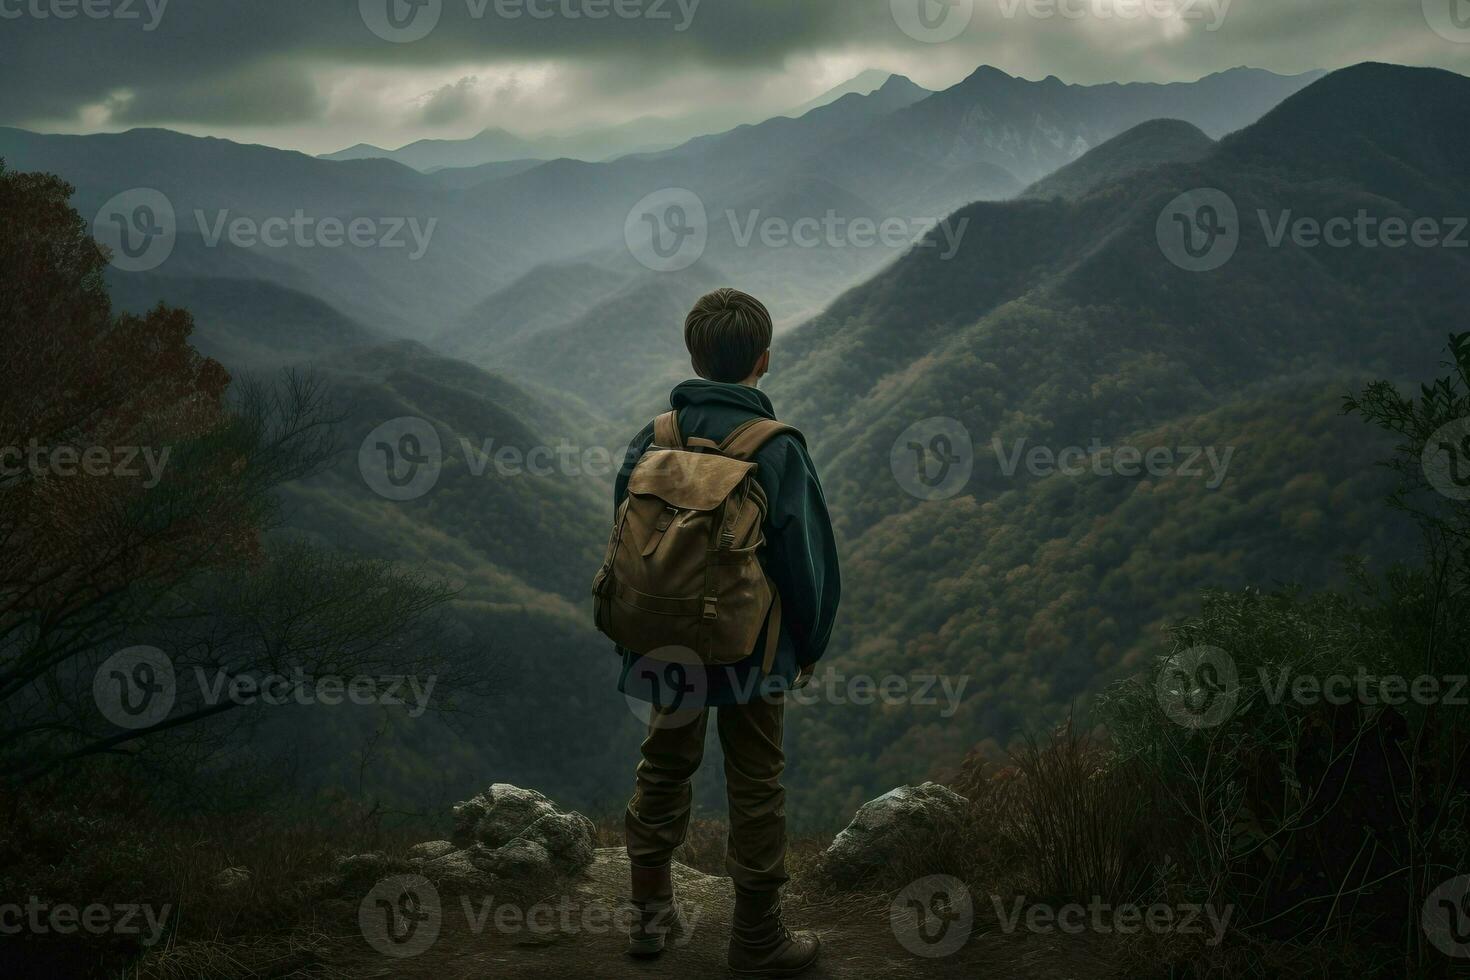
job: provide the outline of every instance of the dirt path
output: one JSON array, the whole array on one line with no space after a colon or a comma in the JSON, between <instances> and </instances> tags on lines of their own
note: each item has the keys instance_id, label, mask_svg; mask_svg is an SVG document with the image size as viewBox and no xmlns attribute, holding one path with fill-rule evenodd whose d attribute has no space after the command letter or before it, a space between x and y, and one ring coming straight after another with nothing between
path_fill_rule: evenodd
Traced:
<instances>
[{"instance_id":1,"label":"dirt path","mask_svg":"<svg viewBox=\"0 0 1470 980\"><path fill-rule=\"evenodd\" d=\"M387 956L369 940L344 947L331 965L353 976L451 980L597 978L717 978L729 976L724 956L734 895L729 880L675 865L676 889L694 928L686 941L653 960L639 961L624 955L627 873L626 854L619 848L604 848L584 876L555 893L530 902L492 896L440 895L437 935L412 957ZM1088 952L1086 940L1072 935L1062 944L985 927L988 920L978 908L975 928L961 948L943 957L919 955L904 945L886 912L836 912L790 900L787 918L796 927L817 929L824 942L822 961L807 975L816 980L851 978L1039 978L1087 980L1115 975ZM909 947L924 949L908 932Z\"/></svg>"}]
</instances>

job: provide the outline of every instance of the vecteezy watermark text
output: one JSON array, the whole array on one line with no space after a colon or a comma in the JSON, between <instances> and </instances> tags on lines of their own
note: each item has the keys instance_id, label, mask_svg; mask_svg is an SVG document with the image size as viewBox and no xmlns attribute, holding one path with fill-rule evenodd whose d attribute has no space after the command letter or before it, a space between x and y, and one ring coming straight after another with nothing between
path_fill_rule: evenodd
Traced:
<instances>
[{"instance_id":1,"label":"vecteezy watermark text","mask_svg":"<svg viewBox=\"0 0 1470 980\"><path fill-rule=\"evenodd\" d=\"M955 221L949 219L891 217L881 218L843 216L831 208L821 217L801 217L793 219L781 216L766 216L758 209L742 215L732 209L725 212L735 246L747 248L755 241L767 248L899 249L910 246L940 249L939 258L947 262L957 254L970 221L967 216ZM932 228L939 234L932 237L925 235Z\"/></svg>"},{"instance_id":2,"label":"vecteezy watermark text","mask_svg":"<svg viewBox=\"0 0 1470 980\"><path fill-rule=\"evenodd\" d=\"M1130 446L1107 447L1096 437L1086 447L1074 446L1056 450L1043 446L1032 446L1028 451L1026 438L1014 440L1008 450L998 437L991 442L1003 476L1013 477L1023 465L1030 475L1042 477L1058 474L1069 477L1078 477L1091 473L1097 476L1207 478L1204 486L1214 491L1224 484L1235 447L1157 446L1145 448Z\"/></svg>"},{"instance_id":3,"label":"vecteezy watermark text","mask_svg":"<svg viewBox=\"0 0 1470 980\"><path fill-rule=\"evenodd\" d=\"M144 947L152 947L161 939L172 911L172 906L168 904L157 907L144 903L90 904L80 907L66 903L49 903L31 895L25 903L0 903L0 935L18 935L22 933L69 935L80 933L95 935L136 936Z\"/></svg>"},{"instance_id":4,"label":"vecteezy watermark text","mask_svg":"<svg viewBox=\"0 0 1470 980\"><path fill-rule=\"evenodd\" d=\"M0 0L0 20L17 20L22 19L70 21L79 17L91 20L137 21L145 32L152 32L160 25L170 0Z\"/></svg>"},{"instance_id":5,"label":"vecteezy watermark text","mask_svg":"<svg viewBox=\"0 0 1470 980\"><path fill-rule=\"evenodd\" d=\"M938 249L941 261L956 257L971 219L898 216L845 215L832 208L819 215L774 215L758 209L743 211L727 209L713 222L703 199L691 189L676 187L660 189L640 199L625 217L624 241L637 262L657 272L677 272L690 267L701 259L713 238L739 250L758 246L768 249L900 249L907 248Z\"/></svg>"},{"instance_id":6,"label":"vecteezy watermark text","mask_svg":"<svg viewBox=\"0 0 1470 980\"><path fill-rule=\"evenodd\" d=\"M335 249L343 247L397 249L412 248L407 257L409 261L418 261L427 252L439 219L435 217L422 221L416 217L357 217L346 220L336 217L316 217L298 208L292 215L260 219L244 216L232 216L228 208L209 214L199 209L194 212L199 231L207 247L216 248L222 240L238 248L254 248L258 246L275 249L290 247Z\"/></svg>"},{"instance_id":7,"label":"vecteezy watermark text","mask_svg":"<svg viewBox=\"0 0 1470 980\"><path fill-rule=\"evenodd\" d=\"M493 895L461 894L458 903L465 930L476 937L491 933L513 937L531 937L543 940L557 936L626 934L638 913L627 903L614 904L580 895L565 894L533 903L499 900ZM396 958L410 958L426 952L437 941L449 911L435 886L423 875L405 874L385 877L374 884L359 905L359 928L366 942L379 953ZM670 937L670 945L683 946L691 940L705 913L700 903L686 900L680 902L685 927L680 935Z\"/></svg>"},{"instance_id":8,"label":"vecteezy watermark text","mask_svg":"<svg viewBox=\"0 0 1470 980\"><path fill-rule=\"evenodd\" d=\"M1023 925L1028 932L1040 934L1055 933L1139 934L1143 932L1180 935L1207 935L1205 946L1217 946L1223 939L1234 914L1234 906L1218 907L1211 903L1155 904L1110 903L1095 895L1086 905L1075 902L1062 905L1028 904L1025 897L1014 897L1007 903L1000 895L991 895L991 901L1003 932L1010 935Z\"/></svg>"},{"instance_id":9,"label":"vecteezy watermark text","mask_svg":"<svg viewBox=\"0 0 1470 980\"><path fill-rule=\"evenodd\" d=\"M197 687L197 704L216 706L224 704L278 706L344 705L406 707L409 717L419 718L427 711L438 677L431 675L426 680L412 675L311 675L299 666L283 672L207 670L197 665L191 670ZM103 716L118 727L130 730L148 729L164 721L172 712L180 696L180 678L172 659L157 647L137 646L115 652L100 665L93 678L93 698Z\"/></svg>"},{"instance_id":10,"label":"vecteezy watermark text","mask_svg":"<svg viewBox=\"0 0 1470 980\"><path fill-rule=\"evenodd\" d=\"M463 0L464 13L469 21L476 22L492 19L501 22L525 20L544 21L555 19L578 21L637 20L670 25L676 34L689 31L702 0ZM440 22L446 9L446 0L359 0L359 12L365 26L379 38L394 43L412 43L423 39L433 32Z\"/></svg>"},{"instance_id":11,"label":"vecteezy watermark text","mask_svg":"<svg viewBox=\"0 0 1470 980\"><path fill-rule=\"evenodd\" d=\"M66 478L78 476L130 479L141 478L141 485L145 490L158 487L172 451L170 447L156 448L137 446L106 447L102 446L43 446L34 438L26 446L0 446L0 479L13 479L27 475L37 478L52 476Z\"/></svg>"},{"instance_id":12,"label":"vecteezy watermark text","mask_svg":"<svg viewBox=\"0 0 1470 980\"><path fill-rule=\"evenodd\" d=\"M1203 22L1204 31L1215 32L1222 27L1234 0L997 0L1001 15L1011 21L1021 15L1040 20L1060 19L1071 20L1095 19L1105 21L1112 20L1128 22L1145 19L1176 22Z\"/></svg>"},{"instance_id":13,"label":"vecteezy watermark text","mask_svg":"<svg viewBox=\"0 0 1470 980\"><path fill-rule=\"evenodd\" d=\"M439 221L437 217L359 215L348 217L312 214L300 207L288 215L261 216L237 214L229 209L193 210L193 219L204 248L216 248L226 244L243 249L377 249L406 251L408 261L417 262L427 253ZM111 251L110 263L122 272L152 271L165 263L175 250L180 232L180 219L170 198L154 188L134 188L117 194L101 206L93 221L93 237Z\"/></svg>"},{"instance_id":14,"label":"vecteezy watermark text","mask_svg":"<svg viewBox=\"0 0 1470 980\"><path fill-rule=\"evenodd\" d=\"M1470 216L1413 216L1376 214L1362 207L1349 214L1305 214L1293 208L1270 209L1258 208L1253 212L1262 245L1271 249L1354 249L1396 251L1404 248L1470 250ZM1223 267L1235 256L1244 238L1254 234L1252 223L1243 219L1232 196L1217 188L1195 188L1172 199L1158 216L1155 235L1161 252L1174 265L1189 272L1209 272Z\"/></svg>"}]
</instances>

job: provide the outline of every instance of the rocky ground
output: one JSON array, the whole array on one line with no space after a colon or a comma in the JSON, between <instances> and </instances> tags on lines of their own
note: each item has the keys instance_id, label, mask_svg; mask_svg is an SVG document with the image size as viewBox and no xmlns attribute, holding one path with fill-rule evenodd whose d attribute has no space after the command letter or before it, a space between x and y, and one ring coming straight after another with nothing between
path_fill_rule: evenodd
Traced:
<instances>
[{"instance_id":1,"label":"rocky ground","mask_svg":"<svg viewBox=\"0 0 1470 980\"><path fill-rule=\"evenodd\" d=\"M627 885L627 860L620 848L599 849L589 869L561 895L543 896L541 920L534 924L507 915L498 926L493 913L479 928L475 919L488 896L444 896L440 934L422 953L400 958L382 954L365 943L355 950L349 946L334 966L359 977L399 977L432 980L484 980L488 978L691 978L728 976L724 955L733 896L729 881L676 865L676 889L694 925L688 940L649 962L625 956L621 917ZM1085 939L1068 936L1065 944L1000 933L972 935L954 954L938 957L918 956L903 943L887 914L813 906L791 902L787 920L802 927L814 927L824 939L823 959L807 976L814 978L1016 978L1099 978L1117 975L1087 953Z\"/></svg>"},{"instance_id":2,"label":"rocky ground","mask_svg":"<svg viewBox=\"0 0 1470 980\"><path fill-rule=\"evenodd\" d=\"M418 844L405 862L365 854L343 858L336 880L323 884L337 896L323 910L349 923L346 936L330 944L326 967L345 976L473 980L517 978L727 977L725 957L733 899L731 881L675 864L676 891L693 928L655 960L636 960L625 955L628 867L622 848L594 848L591 823L531 791L499 784L457 807L454 840ZM808 902L794 887L787 897L787 921L797 928L813 928L823 937L823 958L808 975L814 978L896 977L1101 978L1120 975L1105 964L1106 951L1084 935L1045 936L1000 930L984 896L954 898L951 881L922 879L896 895ZM881 862L894 843L932 828L959 799L942 787L927 785L899 789L866 805L828 851L829 862L857 877L859 864Z\"/></svg>"}]
</instances>

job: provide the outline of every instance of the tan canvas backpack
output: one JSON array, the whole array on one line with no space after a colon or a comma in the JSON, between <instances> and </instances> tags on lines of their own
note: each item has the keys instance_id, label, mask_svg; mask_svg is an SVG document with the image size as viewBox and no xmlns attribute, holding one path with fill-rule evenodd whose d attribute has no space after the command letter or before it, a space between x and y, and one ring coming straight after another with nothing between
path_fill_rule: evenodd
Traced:
<instances>
[{"instance_id":1,"label":"tan canvas backpack","mask_svg":"<svg viewBox=\"0 0 1470 980\"><path fill-rule=\"evenodd\" d=\"M674 411L655 419L653 442L630 473L625 500L618 510L606 558L593 583L596 627L620 646L655 659L719 665L737 662L752 653L764 623L770 621L762 668L768 672L776 650L780 624L780 597L759 562L767 504L751 457L773 437L796 429L772 420L754 419L736 428L721 444L701 438L683 439Z\"/></svg>"}]
</instances>

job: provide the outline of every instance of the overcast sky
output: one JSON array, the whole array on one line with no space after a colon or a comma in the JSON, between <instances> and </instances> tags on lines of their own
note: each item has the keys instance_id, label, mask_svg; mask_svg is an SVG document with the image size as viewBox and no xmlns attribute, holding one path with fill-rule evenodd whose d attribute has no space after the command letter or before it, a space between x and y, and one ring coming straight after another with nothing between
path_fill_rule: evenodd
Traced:
<instances>
[{"instance_id":1,"label":"overcast sky","mask_svg":"<svg viewBox=\"0 0 1470 980\"><path fill-rule=\"evenodd\" d=\"M650 116L684 119L695 129L711 129L784 111L870 67L901 73L930 88L948 87L984 63L1033 79L1052 74L1070 82L1187 80L1242 64L1288 73L1378 60L1470 71L1470 0L0 0L0 123L48 131L84 132L156 125L319 153L364 141L392 147L423 137L459 138L493 125L528 134L589 128Z\"/></svg>"}]
</instances>

